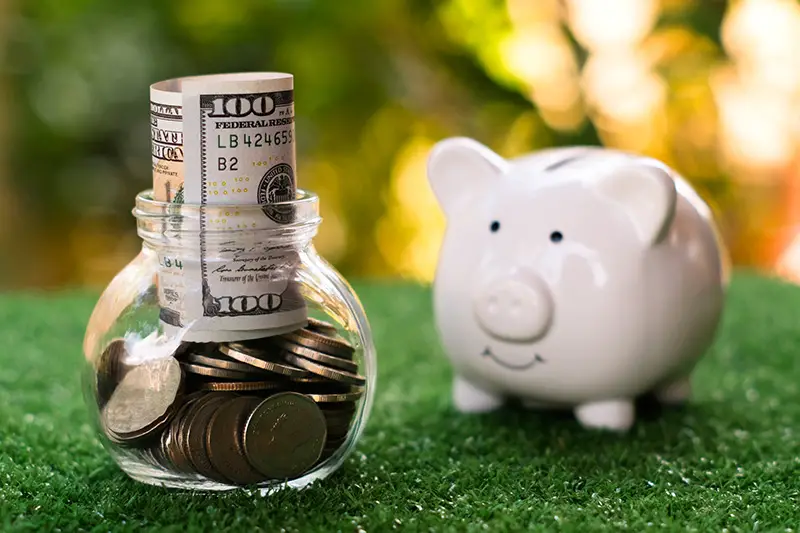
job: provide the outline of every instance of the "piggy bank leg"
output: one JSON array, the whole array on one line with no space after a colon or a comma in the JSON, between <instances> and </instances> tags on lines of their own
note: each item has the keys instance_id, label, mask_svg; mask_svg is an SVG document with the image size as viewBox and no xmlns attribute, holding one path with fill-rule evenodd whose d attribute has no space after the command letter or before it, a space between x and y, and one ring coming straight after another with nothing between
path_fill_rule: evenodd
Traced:
<instances>
[{"instance_id":1,"label":"piggy bank leg","mask_svg":"<svg viewBox=\"0 0 800 533\"><path fill-rule=\"evenodd\" d=\"M585 427L593 429L598 429L618 431L623 432L629 430L633 424L635 416L635 412L634 403L630 400L609 400L583 404L576 407L574 411L577 420Z\"/></svg>"},{"instance_id":2,"label":"piggy bank leg","mask_svg":"<svg viewBox=\"0 0 800 533\"><path fill-rule=\"evenodd\" d=\"M457 374L454 379L453 388L453 399L455 406L460 412L467 413L479 413L491 411L500 407L503 403L503 399L497 395L481 389Z\"/></svg>"},{"instance_id":3,"label":"piggy bank leg","mask_svg":"<svg viewBox=\"0 0 800 533\"><path fill-rule=\"evenodd\" d=\"M655 395L659 402L666 405L680 405L686 403L691 396L691 384L689 375L683 377L659 386L655 391Z\"/></svg>"}]
</instances>

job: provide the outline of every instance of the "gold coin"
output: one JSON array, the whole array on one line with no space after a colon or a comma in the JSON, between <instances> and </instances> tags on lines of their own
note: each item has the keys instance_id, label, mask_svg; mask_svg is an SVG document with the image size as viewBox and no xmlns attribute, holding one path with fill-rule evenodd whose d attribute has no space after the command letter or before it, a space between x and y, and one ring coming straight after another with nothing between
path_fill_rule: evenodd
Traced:
<instances>
[{"instance_id":1,"label":"gold coin","mask_svg":"<svg viewBox=\"0 0 800 533\"><path fill-rule=\"evenodd\" d=\"M244 373L263 375L264 372L250 365L243 364L238 362L230 361L209 356L196 354L190 354L187 358L188 362L204 366Z\"/></svg>"},{"instance_id":2,"label":"gold coin","mask_svg":"<svg viewBox=\"0 0 800 533\"><path fill-rule=\"evenodd\" d=\"M298 378L306 376L308 372L300 368L290 366L276 362L263 359L254 354L253 350L247 348L238 344L220 345L219 350L225 355L240 362L271 372L294 378Z\"/></svg>"},{"instance_id":3,"label":"gold coin","mask_svg":"<svg viewBox=\"0 0 800 533\"><path fill-rule=\"evenodd\" d=\"M258 391L279 389L286 384L274 381L246 381L242 382L210 382L198 384L201 390L220 391Z\"/></svg>"},{"instance_id":4,"label":"gold coin","mask_svg":"<svg viewBox=\"0 0 800 533\"><path fill-rule=\"evenodd\" d=\"M288 361L297 366L313 373L341 383L345 383L350 385L363 386L366 382L366 378L358 374L332 368L313 362L290 353L286 353L285 356Z\"/></svg>"},{"instance_id":5,"label":"gold coin","mask_svg":"<svg viewBox=\"0 0 800 533\"><path fill-rule=\"evenodd\" d=\"M181 363L182 367L188 372L199 375L216 378L227 379L244 379L242 380L252 379L252 374L249 373L204 366L191 363Z\"/></svg>"},{"instance_id":6,"label":"gold coin","mask_svg":"<svg viewBox=\"0 0 800 533\"><path fill-rule=\"evenodd\" d=\"M358 371L358 364L350 360L320 352L284 339L276 338L271 341L278 346L290 352L307 359L312 360L324 365L337 368L354 373Z\"/></svg>"},{"instance_id":7,"label":"gold coin","mask_svg":"<svg viewBox=\"0 0 800 533\"><path fill-rule=\"evenodd\" d=\"M337 336L329 336L313 331L305 329L301 329L281 335L281 337L299 345L332 355L350 359L352 358L355 349L343 339Z\"/></svg>"}]
</instances>

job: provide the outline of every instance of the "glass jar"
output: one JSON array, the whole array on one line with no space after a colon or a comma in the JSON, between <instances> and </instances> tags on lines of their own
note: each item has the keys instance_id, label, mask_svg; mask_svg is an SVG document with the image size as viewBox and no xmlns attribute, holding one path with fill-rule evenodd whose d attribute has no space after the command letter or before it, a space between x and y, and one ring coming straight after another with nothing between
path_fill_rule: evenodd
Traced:
<instances>
[{"instance_id":1,"label":"glass jar","mask_svg":"<svg viewBox=\"0 0 800 533\"><path fill-rule=\"evenodd\" d=\"M148 190L137 196L134 212L143 246L140 254L115 277L100 298L89 321L84 342L86 361L84 396L102 442L120 468L134 479L148 484L187 489L224 490L246 485L268 491L287 486L299 488L335 472L355 447L370 413L376 372L375 351L368 322L356 294L338 272L317 254L311 241L320 223L317 195L300 190L295 201L276 204L199 206L156 202ZM220 279L230 286L248 287L243 296L211 295ZM236 218L224 231L209 230L208 221ZM281 224L260 224L265 215ZM253 292L253 283L269 290Z\"/></svg>"}]
</instances>

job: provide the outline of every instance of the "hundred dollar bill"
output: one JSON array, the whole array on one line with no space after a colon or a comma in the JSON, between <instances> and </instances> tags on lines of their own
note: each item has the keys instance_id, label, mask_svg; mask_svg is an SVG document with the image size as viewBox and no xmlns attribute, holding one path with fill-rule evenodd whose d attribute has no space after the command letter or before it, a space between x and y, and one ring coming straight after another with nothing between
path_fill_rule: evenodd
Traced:
<instances>
[{"instance_id":1,"label":"hundred dollar bill","mask_svg":"<svg viewBox=\"0 0 800 533\"><path fill-rule=\"evenodd\" d=\"M179 89L179 83L174 79L151 87L150 107L151 121L151 137L154 199L158 201L183 203L184 165L182 95ZM156 87L161 86L163 90Z\"/></svg>"},{"instance_id":2,"label":"hundred dollar bill","mask_svg":"<svg viewBox=\"0 0 800 533\"><path fill-rule=\"evenodd\" d=\"M194 342L236 340L281 333L303 325L308 317L305 304L292 278L299 263L299 255L295 248L272 246L268 230L293 222L294 212L285 206L266 206L261 209L229 209L224 206L271 204L293 200L296 196L293 79L291 75L280 73L259 73L192 77L157 83L151 88L151 100L159 105L159 113L174 105L181 120L160 122L162 133L153 136L154 156L163 147L181 147L182 162L163 163L158 174L154 171L154 187L162 187L161 199L199 206L200 230L190 256L172 257L165 251L160 258L159 289L162 322L167 326L181 330L185 340Z\"/></svg>"}]
</instances>

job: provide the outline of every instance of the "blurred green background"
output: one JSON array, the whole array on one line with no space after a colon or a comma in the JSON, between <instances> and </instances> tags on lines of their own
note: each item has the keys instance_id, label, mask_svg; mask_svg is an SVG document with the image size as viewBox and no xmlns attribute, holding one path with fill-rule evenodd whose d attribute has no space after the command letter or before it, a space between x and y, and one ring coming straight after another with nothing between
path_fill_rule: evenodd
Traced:
<instances>
[{"instance_id":1,"label":"blurred green background","mask_svg":"<svg viewBox=\"0 0 800 533\"><path fill-rule=\"evenodd\" d=\"M507 156L556 145L601 144L656 156L684 173L715 208L736 263L768 269L800 280L800 244L793 244L800 217L800 6L795 0L437 0L235 0L0 0L0 288L102 286L137 253L139 242L130 213L135 193L150 186L149 84L182 75L253 70L285 70L295 75L299 185L319 192L324 220L316 247L347 276L431 279L444 223L427 184L423 166L428 149L442 137L467 134Z\"/></svg>"}]
</instances>

